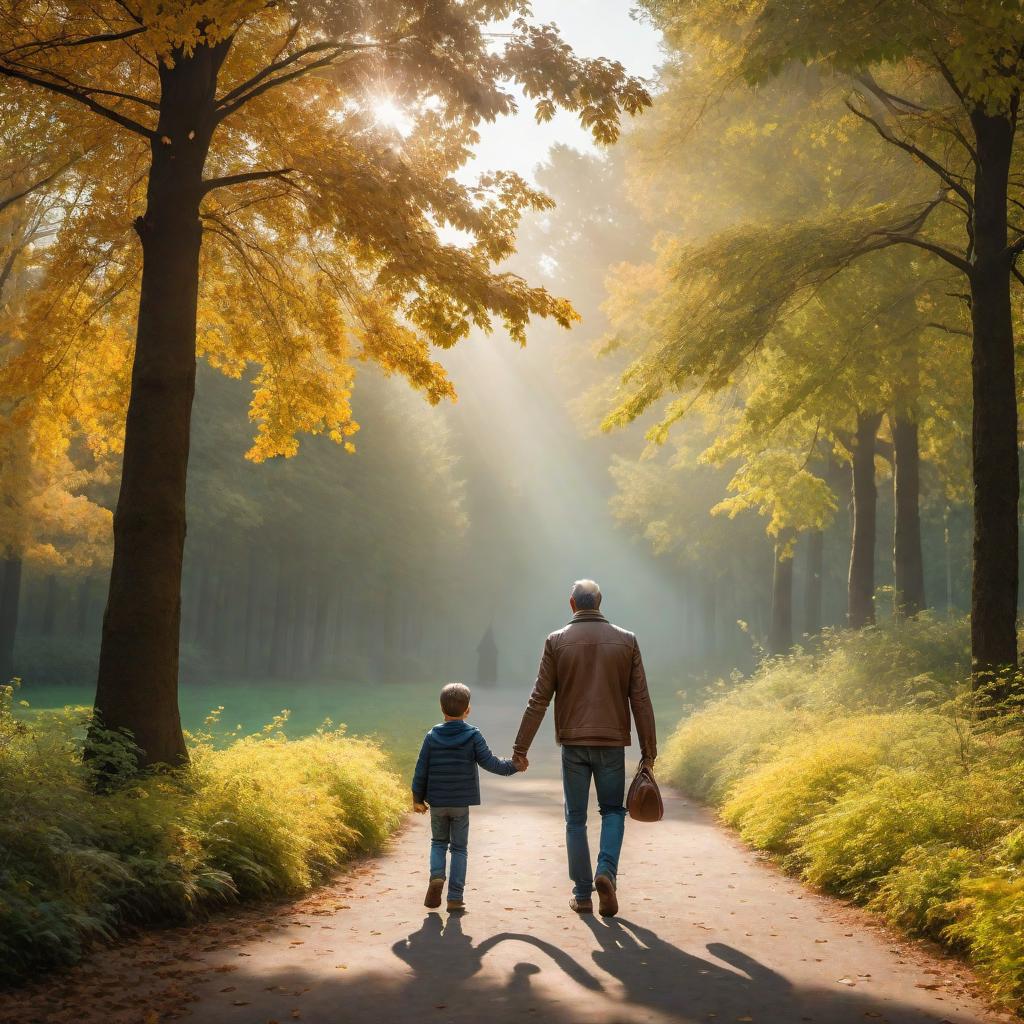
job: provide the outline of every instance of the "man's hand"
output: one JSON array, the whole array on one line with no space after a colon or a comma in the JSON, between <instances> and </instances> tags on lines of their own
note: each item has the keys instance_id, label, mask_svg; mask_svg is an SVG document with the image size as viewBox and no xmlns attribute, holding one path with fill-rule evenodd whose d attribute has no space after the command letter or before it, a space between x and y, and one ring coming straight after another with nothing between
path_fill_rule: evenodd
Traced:
<instances>
[{"instance_id":1,"label":"man's hand","mask_svg":"<svg viewBox=\"0 0 1024 1024\"><path fill-rule=\"evenodd\" d=\"M428 805L423 802L414 802L413 807L414 811L419 814L425 814L428 810Z\"/></svg>"},{"instance_id":2,"label":"man's hand","mask_svg":"<svg viewBox=\"0 0 1024 1024\"><path fill-rule=\"evenodd\" d=\"M653 773L656 757L643 757L641 763L641 768Z\"/></svg>"},{"instance_id":3,"label":"man's hand","mask_svg":"<svg viewBox=\"0 0 1024 1024\"><path fill-rule=\"evenodd\" d=\"M529 766L529 762L526 756L520 753L513 753L512 760L514 766L518 772L526 772Z\"/></svg>"}]
</instances>

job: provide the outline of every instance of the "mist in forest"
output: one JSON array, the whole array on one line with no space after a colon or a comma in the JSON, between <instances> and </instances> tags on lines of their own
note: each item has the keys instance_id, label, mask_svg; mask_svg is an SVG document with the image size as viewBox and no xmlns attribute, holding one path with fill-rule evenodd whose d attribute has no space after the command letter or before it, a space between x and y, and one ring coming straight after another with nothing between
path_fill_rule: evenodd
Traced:
<instances>
[{"instance_id":1,"label":"mist in forest","mask_svg":"<svg viewBox=\"0 0 1024 1024\"><path fill-rule=\"evenodd\" d=\"M466 482L468 526L467 604L461 616L467 641L493 621L499 652L499 677L503 681L525 680L538 661L544 636L569 619L568 590L575 578L596 578L604 591L603 611L613 620L637 632L647 661L665 668L693 656L692 640L684 630L690 598L672 572L613 522L608 506L612 488L599 439L585 439L565 402L563 383L551 370L554 346L568 343L557 335L545 337L522 352L490 340L452 352L448 364L464 398L447 414L465 449L464 464L472 470ZM476 662L464 655L452 669L471 679Z\"/></svg>"}]
</instances>

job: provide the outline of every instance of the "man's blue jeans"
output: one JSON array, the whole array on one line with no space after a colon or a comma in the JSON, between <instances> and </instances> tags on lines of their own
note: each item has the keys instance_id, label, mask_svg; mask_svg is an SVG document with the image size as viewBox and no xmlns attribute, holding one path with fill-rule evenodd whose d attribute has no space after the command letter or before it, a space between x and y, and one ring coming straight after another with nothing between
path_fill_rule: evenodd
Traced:
<instances>
[{"instance_id":1,"label":"man's blue jeans","mask_svg":"<svg viewBox=\"0 0 1024 1024\"><path fill-rule=\"evenodd\" d=\"M595 784L601 818L600 848L595 872L616 879L620 852L624 834L626 810L624 806L625 784L624 747L579 746L562 745L562 769L565 804L566 838L570 879L574 882L574 895L579 899L590 899L593 891L593 879L586 825L591 779Z\"/></svg>"},{"instance_id":2,"label":"man's blue jeans","mask_svg":"<svg viewBox=\"0 0 1024 1024\"><path fill-rule=\"evenodd\" d=\"M432 836L430 856L430 878L446 878L446 856L450 848L451 855L450 872L448 878L448 900L462 900L466 876L469 827L469 807L431 807L431 824Z\"/></svg>"}]
</instances>

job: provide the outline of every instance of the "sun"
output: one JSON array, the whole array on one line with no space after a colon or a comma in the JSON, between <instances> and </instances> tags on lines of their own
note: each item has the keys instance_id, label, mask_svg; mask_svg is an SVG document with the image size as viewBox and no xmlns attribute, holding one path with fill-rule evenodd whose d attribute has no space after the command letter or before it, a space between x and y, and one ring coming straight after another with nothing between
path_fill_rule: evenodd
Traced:
<instances>
[{"instance_id":1,"label":"sun","mask_svg":"<svg viewBox=\"0 0 1024 1024\"><path fill-rule=\"evenodd\" d=\"M390 96L377 96L371 100L371 111L378 124L393 129L403 136L408 135L413 125L413 120L408 111L397 103Z\"/></svg>"}]
</instances>

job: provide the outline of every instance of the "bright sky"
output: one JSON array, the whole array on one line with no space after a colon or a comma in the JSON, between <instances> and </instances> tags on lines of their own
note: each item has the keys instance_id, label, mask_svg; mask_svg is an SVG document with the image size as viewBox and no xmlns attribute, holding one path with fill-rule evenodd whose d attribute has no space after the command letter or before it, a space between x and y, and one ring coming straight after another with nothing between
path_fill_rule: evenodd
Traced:
<instances>
[{"instance_id":1,"label":"bright sky","mask_svg":"<svg viewBox=\"0 0 1024 1024\"><path fill-rule=\"evenodd\" d=\"M541 22L556 22L563 37L581 56L603 56L621 61L629 72L648 78L660 62L659 35L649 24L629 16L634 5L628 0L532 0L535 19ZM517 171L530 178L536 165L544 160L549 148L558 141L584 150L592 147L589 135L579 127L574 115L559 112L553 121L543 125L536 125L531 106L524 101L517 117L503 119L495 124L482 126L482 137L475 166L477 170L504 169Z\"/></svg>"}]
</instances>

